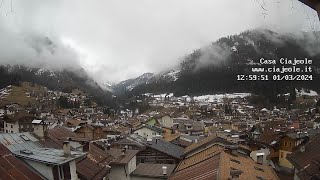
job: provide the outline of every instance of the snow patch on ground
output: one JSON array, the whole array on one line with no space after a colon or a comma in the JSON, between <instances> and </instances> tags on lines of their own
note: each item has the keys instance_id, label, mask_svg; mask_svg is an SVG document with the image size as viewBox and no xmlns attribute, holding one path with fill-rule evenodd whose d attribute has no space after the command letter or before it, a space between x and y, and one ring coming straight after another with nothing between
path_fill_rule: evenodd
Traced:
<instances>
[{"instance_id":1,"label":"snow patch on ground","mask_svg":"<svg viewBox=\"0 0 320 180\"><path fill-rule=\"evenodd\" d=\"M299 92L296 88L296 92L297 96L318 96L318 93L312 90L309 90L308 92L304 89L303 89Z\"/></svg>"},{"instance_id":2,"label":"snow patch on ground","mask_svg":"<svg viewBox=\"0 0 320 180\"><path fill-rule=\"evenodd\" d=\"M252 95L249 93L233 93L231 94L221 94L209 95L197 96L193 97L194 100L200 102L221 102L223 98L226 98L231 99L239 97L242 98Z\"/></svg>"}]
</instances>

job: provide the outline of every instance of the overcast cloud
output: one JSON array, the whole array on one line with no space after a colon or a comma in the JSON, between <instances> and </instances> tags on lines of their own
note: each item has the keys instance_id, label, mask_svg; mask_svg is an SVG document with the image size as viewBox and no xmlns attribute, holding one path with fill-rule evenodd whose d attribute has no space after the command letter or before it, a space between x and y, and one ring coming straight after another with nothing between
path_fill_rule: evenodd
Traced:
<instances>
[{"instance_id":1,"label":"overcast cloud","mask_svg":"<svg viewBox=\"0 0 320 180\"><path fill-rule=\"evenodd\" d=\"M180 58L198 48L205 46L221 37L239 33L245 30L261 27L284 32L319 30L319 22L316 12L303 5L296 0L264 0L234 0L92 0L12 0L12 10L11 6L11 0L2 0L0 11L0 55L0 63L16 63L35 64L40 61L49 62L49 65L60 64L56 67L69 67L79 63L97 82L116 82L137 76L147 72L157 72L162 71L178 64ZM30 44L24 40L31 36L41 35L49 37L57 41L60 46L58 52L61 52L56 56L49 56L46 49L41 57L37 56L28 48Z\"/></svg>"}]
</instances>

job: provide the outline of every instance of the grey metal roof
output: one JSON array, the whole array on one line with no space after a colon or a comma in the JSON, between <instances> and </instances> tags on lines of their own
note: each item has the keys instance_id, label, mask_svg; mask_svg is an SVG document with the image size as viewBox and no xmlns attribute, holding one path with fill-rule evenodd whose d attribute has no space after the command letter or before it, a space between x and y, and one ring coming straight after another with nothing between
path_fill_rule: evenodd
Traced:
<instances>
[{"instance_id":1,"label":"grey metal roof","mask_svg":"<svg viewBox=\"0 0 320 180\"><path fill-rule=\"evenodd\" d=\"M74 160L85 155L86 153L72 151L70 157L64 157L64 155L63 150L56 149L50 148L44 148L36 138L26 131L25 133L12 133L10 134L6 133L0 134L0 143L7 147L15 156L25 159L27 159L48 164L53 164L58 165L63 164L72 160Z\"/></svg>"},{"instance_id":2,"label":"grey metal roof","mask_svg":"<svg viewBox=\"0 0 320 180\"><path fill-rule=\"evenodd\" d=\"M56 149L50 148L38 148L30 151L19 151L13 152L14 155L21 158L35 161L47 164L59 165L64 164L68 162L76 159L85 155L86 155L86 153L80 152L76 152L72 151L70 157L65 157L64 154L63 150Z\"/></svg>"},{"instance_id":3,"label":"grey metal roof","mask_svg":"<svg viewBox=\"0 0 320 180\"><path fill-rule=\"evenodd\" d=\"M36 138L29 133L27 132L23 133L15 133L7 134L9 133L0 134L0 143L1 143L8 148L11 152L23 150L27 149L28 150L32 150L38 148L42 148L42 146Z\"/></svg>"},{"instance_id":4,"label":"grey metal roof","mask_svg":"<svg viewBox=\"0 0 320 180\"><path fill-rule=\"evenodd\" d=\"M159 151L167 154L173 157L180 159L184 151L184 148L181 147L172 143L162 140L164 139L158 138L160 139L154 138L153 137L152 142L147 143L147 147L148 146L155 149Z\"/></svg>"}]
</instances>

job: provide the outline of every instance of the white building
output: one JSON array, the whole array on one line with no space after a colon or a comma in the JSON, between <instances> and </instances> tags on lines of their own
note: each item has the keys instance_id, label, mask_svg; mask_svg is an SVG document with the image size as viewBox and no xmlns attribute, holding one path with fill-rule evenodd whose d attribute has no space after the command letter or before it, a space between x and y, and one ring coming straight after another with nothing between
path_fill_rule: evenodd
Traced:
<instances>
[{"instance_id":1,"label":"white building","mask_svg":"<svg viewBox=\"0 0 320 180\"><path fill-rule=\"evenodd\" d=\"M110 172L108 176L110 180L131 180L130 174L136 169L136 155L139 151L138 150L120 149L111 148L108 150L107 148L106 152L110 153L116 160L111 163L111 168Z\"/></svg>"},{"instance_id":2,"label":"white building","mask_svg":"<svg viewBox=\"0 0 320 180\"><path fill-rule=\"evenodd\" d=\"M162 129L154 126L144 125L141 126L141 127L134 131L134 133L139 135L147 139L151 139L155 137L161 136L162 138L163 131Z\"/></svg>"},{"instance_id":3,"label":"white building","mask_svg":"<svg viewBox=\"0 0 320 180\"><path fill-rule=\"evenodd\" d=\"M71 151L70 144L67 140L63 145L63 150L61 150L50 148L43 148L39 143L37 139L29 133L12 133L10 134L0 134L0 142L4 145L10 150L13 155L22 160L30 166L44 177L48 179L53 179L57 180L68 179L77 180L78 178L76 171L76 160L86 155L86 153L80 152ZM6 143L10 140L10 144Z\"/></svg>"}]
</instances>

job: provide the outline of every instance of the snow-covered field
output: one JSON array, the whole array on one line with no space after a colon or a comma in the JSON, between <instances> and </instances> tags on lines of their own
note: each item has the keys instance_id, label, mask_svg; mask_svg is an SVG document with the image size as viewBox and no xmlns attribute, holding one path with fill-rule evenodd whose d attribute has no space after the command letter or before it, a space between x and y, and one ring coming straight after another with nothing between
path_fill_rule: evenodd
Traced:
<instances>
[{"instance_id":1,"label":"snow-covered field","mask_svg":"<svg viewBox=\"0 0 320 180\"><path fill-rule=\"evenodd\" d=\"M233 99L238 97L242 98L252 95L249 93L233 93L231 94L219 94L209 95L195 96L193 97L194 101L199 102L206 102L210 103L215 102L221 102L223 98ZM156 99L157 100L164 100L165 97L174 98L178 100L184 100L188 102L191 102L191 97L187 95L179 97L175 97L173 93L165 94L157 94L148 93L144 94L144 95L152 97Z\"/></svg>"},{"instance_id":2,"label":"snow-covered field","mask_svg":"<svg viewBox=\"0 0 320 180\"><path fill-rule=\"evenodd\" d=\"M221 102L223 98L226 98L231 99L239 97L242 98L252 95L249 93L233 93L231 94L219 94L211 95L195 96L194 99L195 101L202 102Z\"/></svg>"}]
</instances>

